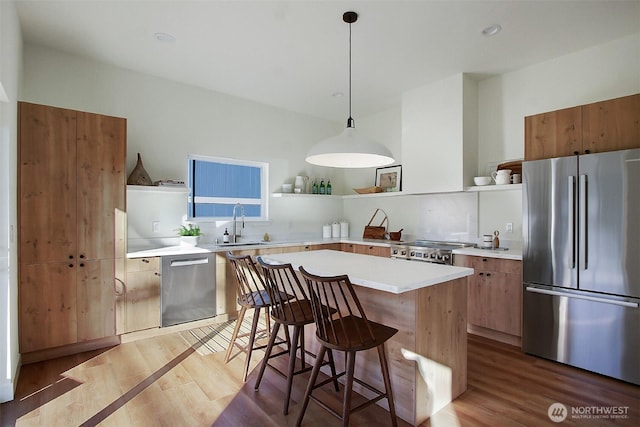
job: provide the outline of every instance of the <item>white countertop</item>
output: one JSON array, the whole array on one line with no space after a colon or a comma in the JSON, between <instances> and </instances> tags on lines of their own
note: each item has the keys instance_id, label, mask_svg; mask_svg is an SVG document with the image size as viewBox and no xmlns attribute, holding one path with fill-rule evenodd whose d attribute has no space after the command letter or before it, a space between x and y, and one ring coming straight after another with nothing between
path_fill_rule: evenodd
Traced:
<instances>
[{"instance_id":1,"label":"white countertop","mask_svg":"<svg viewBox=\"0 0 640 427\"><path fill-rule=\"evenodd\" d=\"M522 260L522 252L521 248L510 248L506 250L482 249L469 247L471 248L466 248L454 249L453 254L477 256L482 257L498 258L505 259L518 260Z\"/></svg>"},{"instance_id":2,"label":"white countertop","mask_svg":"<svg viewBox=\"0 0 640 427\"><path fill-rule=\"evenodd\" d=\"M302 266L311 273L323 276L348 275L352 283L370 288L397 294L421 288L472 275L474 269L435 264L423 262L415 262L346 252L327 250L311 251L262 255L263 259L268 262L281 263L291 263L295 270Z\"/></svg>"},{"instance_id":3,"label":"white countertop","mask_svg":"<svg viewBox=\"0 0 640 427\"><path fill-rule=\"evenodd\" d=\"M217 252L225 252L229 250L268 248L322 244L333 243L342 243L365 244L377 246L388 246L392 244L405 243L385 240L376 240L357 238L319 239L315 240L268 242L262 242L261 244L249 243L244 245L205 244L196 247L180 245L151 248L140 247L130 248L127 254L127 258L140 258L160 256L186 255L191 254ZM518 260L522 260L522 250L519 248L510 248L507 250L494 250L475 248L462 248L453 250L453 254L468 255L486 257Z\"/></svg>"}]
</instances>

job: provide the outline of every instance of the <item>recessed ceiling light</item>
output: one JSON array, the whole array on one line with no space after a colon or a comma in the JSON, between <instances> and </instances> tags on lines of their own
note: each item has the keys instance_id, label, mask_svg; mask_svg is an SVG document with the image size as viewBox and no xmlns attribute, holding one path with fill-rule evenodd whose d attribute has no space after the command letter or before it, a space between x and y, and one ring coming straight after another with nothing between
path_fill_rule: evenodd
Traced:
<instances>
[{"instance_id":1,"label":"recessed ceiling light","mask_svg":"<svg viewBox=\"0 0 640 427\"><path fill-rule=\"evenodd\" d=\"M482 32L483 35L488 37L493 36L497 34L501 31L502 27L498 24L493 24L483 29Z\"/></svg>"},{"instance_id":2,"label":"recessed ceiling light","mask_svg":"<svg viewBox=\"0 0 640 427\"><path fill-rule=\"evenodd\" d=\"M158 32L154 34L154 36L158 41L165 42L174 42L176 39L176 37L172 35L167 33Z\"/></svg>"}]
</instances>

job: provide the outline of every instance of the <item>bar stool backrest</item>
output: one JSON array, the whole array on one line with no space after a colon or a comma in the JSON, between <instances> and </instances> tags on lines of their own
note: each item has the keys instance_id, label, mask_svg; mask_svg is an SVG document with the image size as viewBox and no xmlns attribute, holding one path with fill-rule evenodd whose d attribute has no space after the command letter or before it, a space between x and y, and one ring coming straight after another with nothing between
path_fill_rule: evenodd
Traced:
<instances>
[{"instance_id":1,"label":"bar stool backrest","mask_svg":"<svg viewBox=\"0 0 640 427\"><path fill-rule=\"evenodd\" d=\"M271 302L268 295L263 277L256 264L249 255L233 255L229 250L227 257L234 271L236 281L238 296L238 301L241 305L245 305L253 307L258 306L268 306Z\"/></svg>"},{"instance_id":2,"label":"bar stool backrest","mask_svg":"<svg viewBox=\"0 0 640 427\"><path fill-rule=\"evenodd\" d=\"M310 303L306 292L291 264L270 264L264 261L261 257L257 257L257 260L264 272L266 288L272 303L272 316L282 321L295 322L301 322L307 320L304 315L307 311Z\"/></svg>"},{"instance_id":3,"label":"bar stool backrest","mask_svg":"<svg viewBox=\"0 0 640 427\"><path fill-rule=\"evenodd\" d=\"M375 335L352 285L347 275L325 277L312 274L308 272L301 265L300 270L308 287L309 295L311 299L317 338L330 348L356 349L376 341ZM329 307L333 310L322 309L322 307Z\"/></svg>"}]
</instances>

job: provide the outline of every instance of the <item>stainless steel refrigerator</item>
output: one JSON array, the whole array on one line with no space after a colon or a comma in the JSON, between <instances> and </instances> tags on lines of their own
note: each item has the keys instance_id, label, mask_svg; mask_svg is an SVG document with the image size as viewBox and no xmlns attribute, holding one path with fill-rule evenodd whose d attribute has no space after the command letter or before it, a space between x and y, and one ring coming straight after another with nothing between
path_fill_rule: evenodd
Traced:
<instances>
[{"instance_id":1,"label":"stainless steel refrigerator","mask_svg":"<svg viewBox=\"0 0 640 427\"><path fill-rule=\"evenodd\" d=\"M525 352L640 385L640 149L602 153L523 162L523 348Z\"/></svg>"}]
</instances>

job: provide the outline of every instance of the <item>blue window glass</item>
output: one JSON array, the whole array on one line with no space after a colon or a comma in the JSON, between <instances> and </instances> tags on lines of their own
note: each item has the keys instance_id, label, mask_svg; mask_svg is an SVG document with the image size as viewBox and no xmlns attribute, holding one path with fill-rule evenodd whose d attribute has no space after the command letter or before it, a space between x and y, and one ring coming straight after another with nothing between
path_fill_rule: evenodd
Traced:
<instances>
[{"instance_id":1,"label":"blue window glass","mask_svg":"<svg viewBox=\"0 0 640 427\"><path fill-rule=\"evenodd\" d=\"M232 218L234 206L238 203L243 205L245 218L267 219L267 200L266 193L267 185L268 167L266 163L253 162L198 156L189 156L188 166L190 195L188 203L188 218Z\"/></svg>"}]
</instances>

